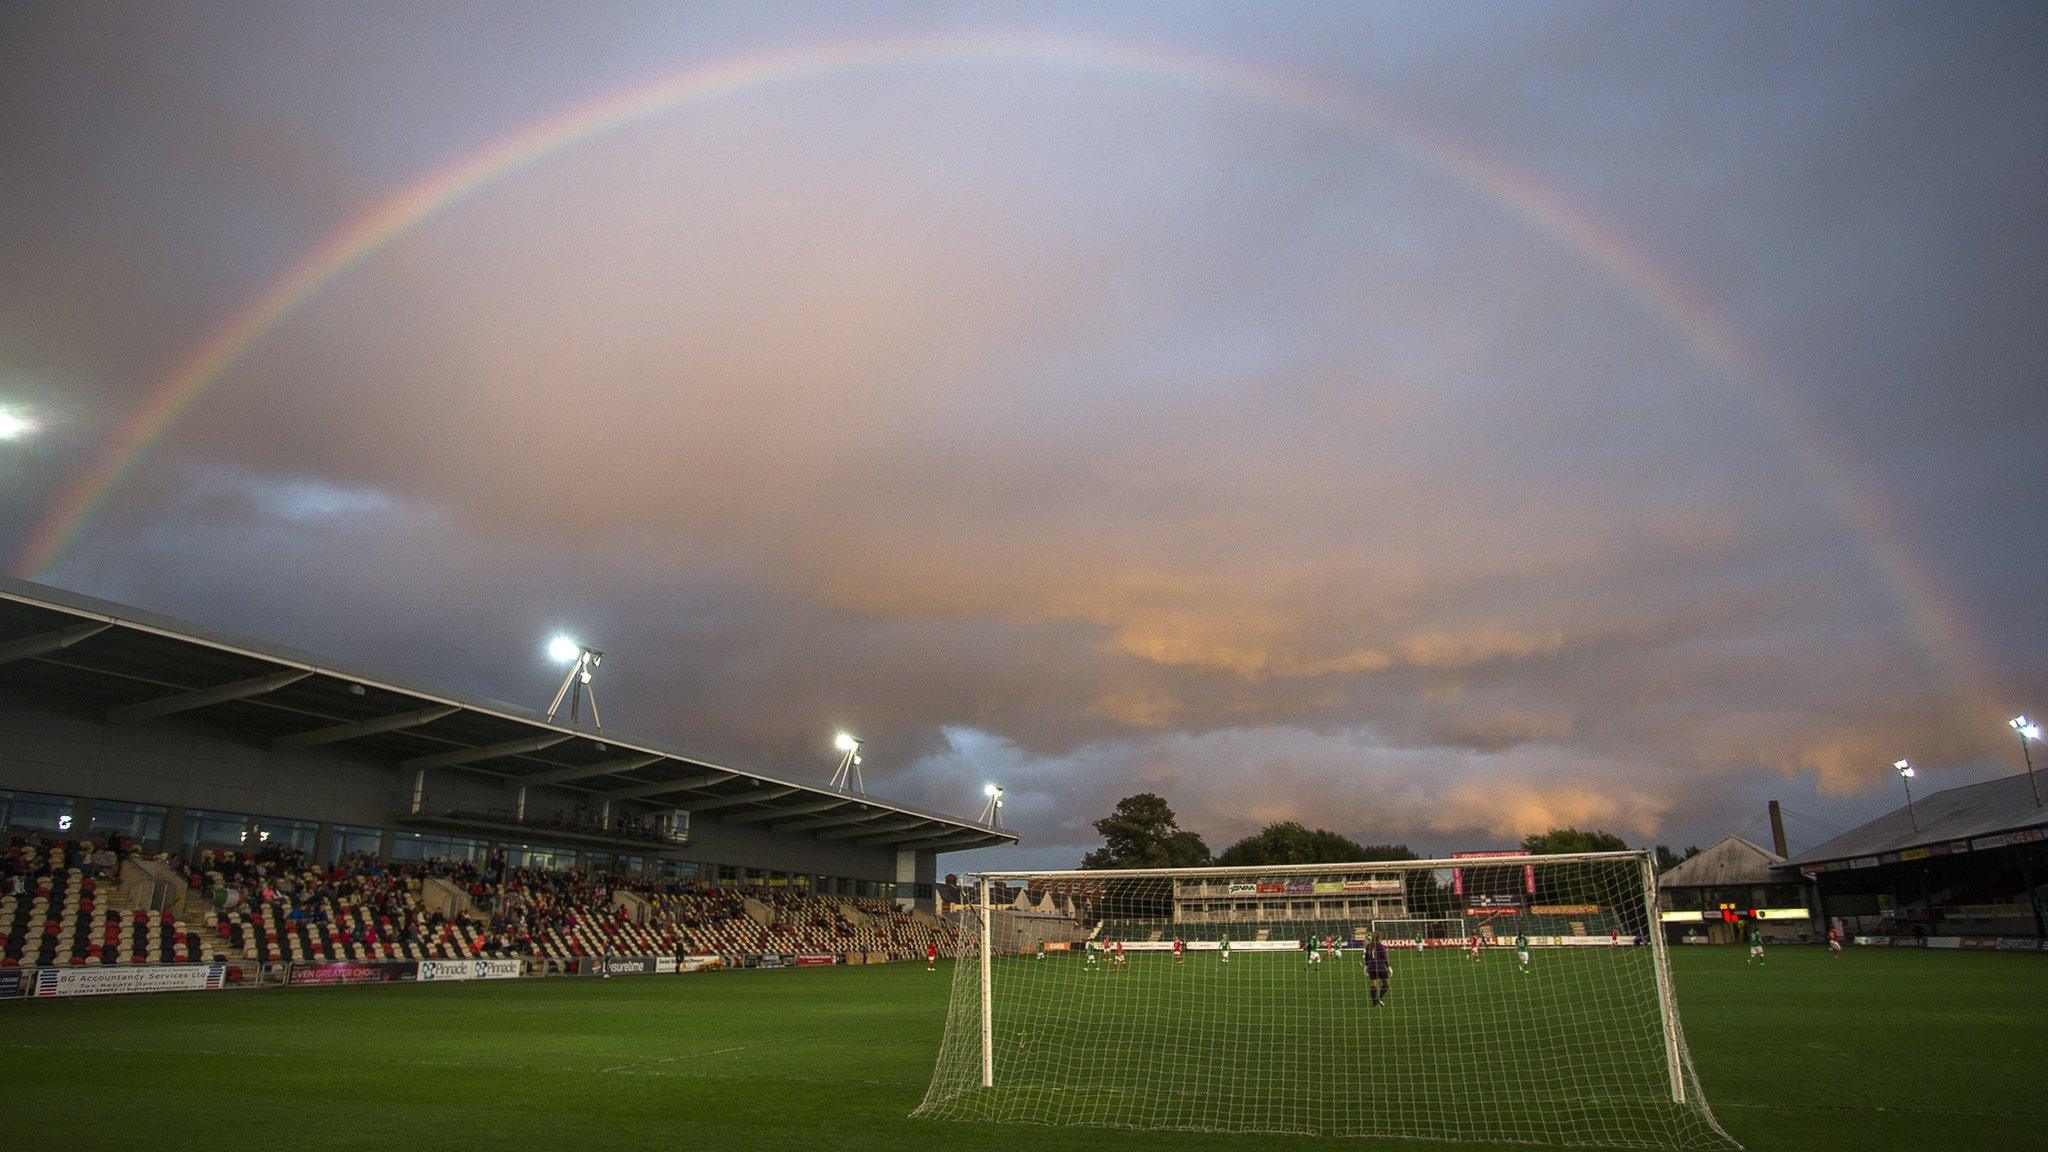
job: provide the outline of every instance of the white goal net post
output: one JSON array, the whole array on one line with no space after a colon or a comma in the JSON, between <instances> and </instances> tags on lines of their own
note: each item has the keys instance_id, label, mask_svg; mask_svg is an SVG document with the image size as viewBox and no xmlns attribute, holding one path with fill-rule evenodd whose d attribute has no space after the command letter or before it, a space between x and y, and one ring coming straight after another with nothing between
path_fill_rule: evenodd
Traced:
<instances>
[{"instance_id":1,"label":"white goal net post","mask_svg":"<svg viewBox=\"0 0 2048 1152\"><path fill-rule=\"evenodd\" d=\"M1703 1150L1737 1148L1706 1106L1686 1047L1656 919L1654 861L1644 851L1266 867L988 873L974 879L977 900L956 913L960 943L944 1037L919 1117L951 1120ZM1064 925L1016 924L1011 906L1019 887L1060 894L1072 917ZM1451 946L1477 935L1489 946L1476 952Z\"/></svg>"}]
</instances>

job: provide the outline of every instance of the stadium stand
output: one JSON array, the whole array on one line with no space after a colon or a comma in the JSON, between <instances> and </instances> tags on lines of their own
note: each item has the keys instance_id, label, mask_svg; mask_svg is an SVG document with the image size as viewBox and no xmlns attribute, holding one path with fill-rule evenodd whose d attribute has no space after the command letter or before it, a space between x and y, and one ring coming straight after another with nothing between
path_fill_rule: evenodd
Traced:
<instances>
[{"instance_id":1,"label":"stadium stand","mask_svg":"<svg viewBox=\"0 0 2048 1152\"><path fill-rule=\"evenodd\" d=\"M8 889L0 899L5 965L18 967L215 961L265 964L511 958L572 962L580 958L619 955L859 954L897 959L920 958L929 944L953 948L954 930L936 917L883 900L822 895L792 889L732 888L507 866L504 860L392 864L358 853L322 869L296 849L270 848L248 853L206 850L189 862L164 854L154 859L182 878L185 888L178 908L137 907L114 879L129 850L82 841L16 839L3 857Z\"/></svg>"}]
</instances>

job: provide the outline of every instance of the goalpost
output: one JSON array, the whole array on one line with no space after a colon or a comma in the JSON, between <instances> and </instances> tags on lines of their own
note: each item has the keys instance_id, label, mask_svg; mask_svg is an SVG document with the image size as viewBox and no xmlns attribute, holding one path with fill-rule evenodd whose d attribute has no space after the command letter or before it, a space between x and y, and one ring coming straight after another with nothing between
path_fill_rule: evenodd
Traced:
<instances>
[{"instance_id":1,"label":"goalpost","mask_svg":"<svg viewBox=\"0 0 2048 1152\"><path fill-rule=\"evenodd\" d=\"M915 1115L933 1119L1704 1150L1737 1149L1705 1103L1685 1046L1656 917L1654 863L1646 852L1618 852L1252 868L988 873L978 878L978 904L958 916L961 940L946 1028L930 1086ZM1009 905L1017 886L1062 891L1075 913L1058 931L1126 951L1126 964L1087 964L1082 952L1027 948ZM1413 948L1416 933L1446 942L1479 933L1501 943L1525 937L1531 958L1525 969L1509 949ZM1335 936L1347 947L1340 961L1310 964L1302 948Z\"/></svg>"}]
</instances>

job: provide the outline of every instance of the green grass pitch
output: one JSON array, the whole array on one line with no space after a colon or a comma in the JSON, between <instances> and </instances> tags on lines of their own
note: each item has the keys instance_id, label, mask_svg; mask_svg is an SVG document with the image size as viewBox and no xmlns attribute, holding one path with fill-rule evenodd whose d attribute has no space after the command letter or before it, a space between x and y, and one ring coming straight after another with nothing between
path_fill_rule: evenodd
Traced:
<instances>
[{"instance_id":1,"label":"green grass pitch","mask_svg":"<svg viewBox=\"0 0 2048 1152\"><path fill-rule=\"evenodd\" d=\"M209 993L0 1004L0 1078L9 1105L0 1116L0 1148L88 1147L105 1142L158 1150L252 1146L291 1149L781 1149L1146 1149L1477 1148L1481 1145L957 1123L906 1118L925 1093L953 980L916 965L660 977ZM1833 962L1819 949L1774 948L1765 968L1746 967L1741 948L1679 949L1672 959L1685 1027L1709 1101L1727 1130L1750 1149L1905 1150L2048 1147L2048 1103L2035 1087L2048 1060L2048 958L2027 955L1854 949ZM1170 957L1142 956L1128 981L1165 978ZM1315 976L1360 978L1352 961ZM1490 954L1502 977L1513 965Z\"/></svg>"}]
</instances>

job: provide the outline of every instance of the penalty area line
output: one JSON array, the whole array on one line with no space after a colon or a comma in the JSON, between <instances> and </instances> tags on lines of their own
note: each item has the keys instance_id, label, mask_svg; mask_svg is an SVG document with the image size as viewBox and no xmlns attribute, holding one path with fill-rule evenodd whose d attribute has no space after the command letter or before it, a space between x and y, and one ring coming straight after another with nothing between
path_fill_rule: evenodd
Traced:
<instances>
[{"instance_id":1,"label":"penalty area line","mask_svg":"<svg viewBox=\"0 0 2048 1152\"><path fill-rule=\"evenodd\" d=\"M712 1050L684 1052L665 1057L634 1061L614 1066L596 1069L596 1074L662 1074L636 1070L683 1060L714 1056L790 1043L790 1039L775 1041L764 1041Z\"/></svg>"}]
</instances>

